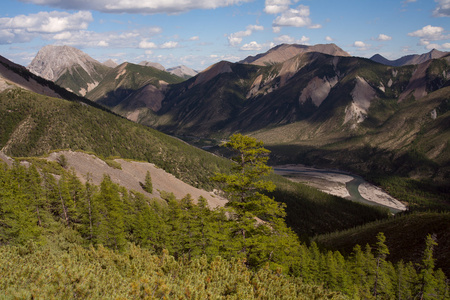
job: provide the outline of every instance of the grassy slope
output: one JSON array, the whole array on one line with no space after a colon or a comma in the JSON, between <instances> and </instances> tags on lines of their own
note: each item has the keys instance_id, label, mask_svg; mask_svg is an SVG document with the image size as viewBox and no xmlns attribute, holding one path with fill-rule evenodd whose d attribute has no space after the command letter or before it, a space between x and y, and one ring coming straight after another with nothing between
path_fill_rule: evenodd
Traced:
<instances>
[{"instance_id":1,"label":"grassy slope","mask_svg":"<svg viewBox=\"0 0 450 300\"><path fill-rule=\"evenodd\" d=\"M108 72L99 85L87 94L86 97L92 100L103 104L109 107L113 107L116 105L128 95L137 90L145 85L150 84L157 87L161 87L159 81L164 81L170 84L182 82L184 79L169 73L152 67L136 65L131 63L127 63L118 66Z\"/></svg>"}]
</instances>

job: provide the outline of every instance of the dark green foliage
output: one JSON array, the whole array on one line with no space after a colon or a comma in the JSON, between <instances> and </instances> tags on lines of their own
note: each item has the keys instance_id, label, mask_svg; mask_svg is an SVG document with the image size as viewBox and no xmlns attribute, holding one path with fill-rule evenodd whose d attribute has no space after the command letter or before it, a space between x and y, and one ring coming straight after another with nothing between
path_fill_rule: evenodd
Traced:
<instances>
[{"instance_id":1,"label":"dark green foliage","mask_svg":"<svg viewBox=\"0 0 450 300\"><path fill-rule=\"evenodd\" d=\"M138 298L153 295L187 298L198 297L228 297L233 299L276 298L325 298L342 297L371 299L375 296L384 299L412 298L421 295L445 299L448 287L444 273L434 268L433 247L437 246L428 238L421 265L417 269L411 262L394 264L387 259L388 249L382 235L377 236L379 241L363 250L358 245L347 259L337 251L322 252L314 242L310 247L299 243L280 218L272 218L268 226L253 222L247 226L248 238L244 244L241 233L235 230L243 228L242 220L229 218L234 212L224 209L209 210L204 199L200 198L197 202L189 195L178 201L169 193L164 194L169 204L163 206L135 192L131 193L114 183L106 176L99 187L93 187L89 180L83 186L72 171L60 168L58 177L46 172L39 173L33 165L27 167L16 165L9 169L0 164L0 290L12 297L60 297L64 298L81 297L93 298L118 297Z\"/></svg>"},{"instance_id":2,"label":"dark green foliage","mask_svg":"<svg viewBox=\"0 0 450 300\"><path fill-rule=\"evenodd\" d=\"M152 182L151 175L149 171L147 171L145 178L144 183L140 183L145 192L152 193L153 191L153 187Z\"/></svg>"}]
</instances>

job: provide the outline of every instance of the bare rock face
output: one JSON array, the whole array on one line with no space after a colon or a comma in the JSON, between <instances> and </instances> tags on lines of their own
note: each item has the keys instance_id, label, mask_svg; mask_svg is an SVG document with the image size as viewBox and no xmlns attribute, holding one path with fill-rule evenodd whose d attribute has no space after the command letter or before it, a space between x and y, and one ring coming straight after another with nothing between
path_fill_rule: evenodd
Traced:
<instances>
[{"instance_id":1,"label":"bare rock face","mask_svg":"<svg viewBox=\"0 0 450 300\"><path fill-rule=\"evenodd\" d=\"M345 112L344 124L352 120L357 123L361 123L366 119L371 102L375 98L376 94L375 90L361 77L357 76L356 81L355 87L351 93L353 100L350 105L346 107Z\"/></svg>"},{"instance_id":2,"label":"bare rock face","mask_svg":"<svg viewBox=\"0 0 450 300\"><path fill-rule=\"evenodd\" d=\"M94 64L101 64L82 51L78 49L68 46L61 46L47 45L42 48L27 68L33 73L44 78L55 82L60 76L73 66L78 65L82 67L91 77L94 71L95 73Z\"/></svg>"}]
</instances>

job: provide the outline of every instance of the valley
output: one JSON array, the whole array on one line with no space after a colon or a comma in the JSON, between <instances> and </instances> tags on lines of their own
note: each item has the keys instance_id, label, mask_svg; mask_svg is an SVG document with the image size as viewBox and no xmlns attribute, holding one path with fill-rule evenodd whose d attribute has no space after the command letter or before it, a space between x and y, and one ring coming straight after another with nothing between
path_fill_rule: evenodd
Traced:
<instances>
[{"instance_id":1,"label":"valley","mask_svg":"<svg viewBox=\"0 0 450 300\"><path fill-rule=\"evenodd\" d=\"M200 298L232 295L231 299L275 298L280 295L309 299L374 299L378 297L408 299L429 292L447 297L450 271L450 184L450 53L436 51L390 62L377 55L372 60L353 56L333 44L311 46L284 44L238 62L219 61L199 73L184 66L169 68L147 61L117 64L110 60L102 64L71 46L45 46L27 68L0 58L0 270L8 276L0 279L0 288L13 297L33 297L37 292L51 298L52 292L69 299L76 295L99 298L114 291L117 298L146 298L152 290L161 297L189 298L195 287L201 287Z\"/></svg>"}]
</instances>

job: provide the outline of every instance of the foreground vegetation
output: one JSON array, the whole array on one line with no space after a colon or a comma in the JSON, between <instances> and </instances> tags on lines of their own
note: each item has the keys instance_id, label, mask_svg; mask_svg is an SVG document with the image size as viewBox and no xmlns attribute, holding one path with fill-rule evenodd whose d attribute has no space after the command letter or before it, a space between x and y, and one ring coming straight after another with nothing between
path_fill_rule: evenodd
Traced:
<instances>
[{"instance_id":1,"label":"foreground vegetation","mask_svg":"<svg viewBox=\"0 0 450 300\"><path fill-rule=\"evenodd\" d=\"M256 170L245 166L243 174L218 175L217 180L226 179L230 194L237 191L234 205L213 210L208 208L204 199L198 199L197 205L189 195L177 200L171 193L162 193L167 204L160 205L138 193L128 191L114 183L106 176L99 187L93 186L89 181L82 185L73 172L54 165L51 173L46 168L26 167L17 164L11 168L0 166L0 268L1 273L0 286L7 298L112 298L206 298L254 299L269 298L293 299L352 298L408 299L416 297L427 299L444 299L449 296L447 279L442 271L434 266L433 250L436 244L432 236L428 236L419 264L401 261L395 264L387 260L389 253L383 233L378 233L376 243L364 247L356 246L347 258L337 251L321 252L315 243L308 246L299 242L297 236L284 224L284 207L263 194L247 193L260 184L267 185L257 176L252 178ZM233 176L241 176L248 184L232 187ZM266 203L262 206L257 205L260 200Z\"/></svg>"}]
</instances>

